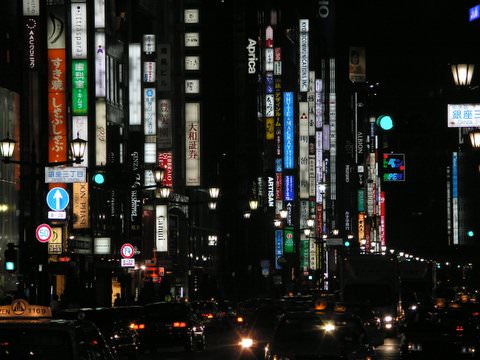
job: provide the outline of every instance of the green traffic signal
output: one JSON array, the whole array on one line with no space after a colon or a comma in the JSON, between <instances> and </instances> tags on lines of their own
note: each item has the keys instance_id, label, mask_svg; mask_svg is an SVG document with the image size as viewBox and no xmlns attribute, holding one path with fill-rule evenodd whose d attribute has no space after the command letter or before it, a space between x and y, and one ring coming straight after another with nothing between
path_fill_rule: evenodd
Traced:
<instances>
[{"instance_id":1,"label":"green traffic signal","mask_svg":"<svg viewBox=\"0 0 480 360\"><path fill-rule=\"evenodd\" d=\"M393 120L391 116L389 115L381 115L377 118L376 122L377 126L378 126L383 130L387 131L392 129L393 127Z\"/></svg>"},{"instance_id":2,"label":"green traffic signal","mask_svg":"<svg viewBox=\"0 0 480 360\"><path fill-rule=\"evenodd\" d=\"M95 173L92 178L93 182L98 185L103 185L105 182L105 177L103 173Z\"/></svg>"},{"instance_id":3,"label":"green traffic signal","mask_svg":"<svg viewBox=\"0 0 480 360\"><path fill-rule=\"evenodd\" d=\"M473 230L469 230L467 233L468 238L469 237L473 237L474 235L474 231Z\"/></svg>"},{"instance_id":4,"label":"green traffic signal","mask_svg":"<svg viewBox=\"0 0 480 360\"><path fill-rule=\"evenodd\" d=\"M344 243L345 248L346 247L349 247L350 245L350 241L346 240Z\"/></svg>"}]
</instances>

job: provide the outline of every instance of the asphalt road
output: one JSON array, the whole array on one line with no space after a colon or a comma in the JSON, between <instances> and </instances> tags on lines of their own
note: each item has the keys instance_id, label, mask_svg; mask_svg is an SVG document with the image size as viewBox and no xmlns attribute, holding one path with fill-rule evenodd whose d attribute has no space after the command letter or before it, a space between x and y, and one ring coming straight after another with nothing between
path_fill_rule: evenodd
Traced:
<instances>
[{"instance_id":1,"label":"asphalt road","mask_svg":"<svg viewBox=\"0 0 480 360\"><path fill-rule=\"evenodd\" d=\"M185 352L182 347L177 347L161 348L156 352L148 354L142 354L139 358L139 360L156 360L160 359L165 360L181 359L210 360L234 360L239 358L238 349L234 343L232 334L227 331L218 331L213 333L209 333L207 339L207 349L204 351ZM377 348L377 360L396 360L400 359L398 348L399 341L395 338L387 338L384 345Z\"/></svg>"}]
</instances>

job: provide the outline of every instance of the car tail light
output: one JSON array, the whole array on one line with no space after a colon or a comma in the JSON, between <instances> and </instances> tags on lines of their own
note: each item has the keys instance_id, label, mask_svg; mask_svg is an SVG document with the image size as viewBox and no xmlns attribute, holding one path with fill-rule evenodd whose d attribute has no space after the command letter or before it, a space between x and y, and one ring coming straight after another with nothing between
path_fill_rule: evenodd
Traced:
<instances>
[{"instance_id":1,"label":"car tail light","mask_svg":"<svg viewBox=\"0 0 480 360\"><path fill-rule=\"evenodd\" d=\"M203 313L202 316L208 319L212 319L214 317L212 313Z\"/></svg>"},{"instance_id":2,"label":"car tail light","mask_svg":"<svg viewBox=\"0 0 480 360\"><path fill-rule=\"evenodd\" d=\"M142 324L131 323L129 327L131 328L129 329L136 330L141 330L145 328L145 326L146 325Z\"/></svg>"},{"instance_id":3,"label":"car tail light","mask_svg":"<svg viewBox=\"0 0 480 360\"><path fill-rule=\"evenodd\" d=\"M186 322L174 322L173 325L174 328L185 328L186 326Z\"/></svg>"},{"instance_id":4,"label":"car tail light","mask_svg":"<svg viewBox=\"0 0 480 360\"><path fill-rule=\"evenodd\" d=\"M480 312L472 312L472 316L475 317L476 317L480 316Z\"/></svg>"},{"instance_id":5,"label":"car tail light","mask_svg":"<svg viewBox=\"0 0 480 360\"><path fill-rule=\"evenodd\" d=\"M462 336L463 334L464 329L462 325L457 325L455 329L455 330L457 334L457 336Z\"/></svg>"}]
</instances>

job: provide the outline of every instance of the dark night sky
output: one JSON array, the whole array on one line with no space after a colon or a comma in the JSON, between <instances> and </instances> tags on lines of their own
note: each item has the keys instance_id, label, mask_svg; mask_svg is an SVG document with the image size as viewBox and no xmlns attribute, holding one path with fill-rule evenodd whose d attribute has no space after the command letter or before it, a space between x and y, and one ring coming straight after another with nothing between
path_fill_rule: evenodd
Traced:
<instances>
[{"instance_id":1,"label":"dark night sky","mask_svg":"<svg viewBox=\"0 0 480 360\"><path fill-rule=\"evenodd\" d=\"M406 153L406 183L385 186L387 193L387 240L391 246L427 255L445 247L447 242L446 227L446 196L445 169L451 150L455 148L456 130L447 128L446 117L446 104L456 96L451 78L449 64L456 62L478 62L478 36L480 32L480 21L468 23L468 9L476 4L463 1L433 1L421 0L416 2L368 0L348 2L348 8L339 10L337 19L343 19L337 27L339 36L351 45L365 46L367 57L367 80L381 83L376 101L379 107L393 115L396 122L394 130L387 135L389 151Z\"/></svg>"}]
</instances>

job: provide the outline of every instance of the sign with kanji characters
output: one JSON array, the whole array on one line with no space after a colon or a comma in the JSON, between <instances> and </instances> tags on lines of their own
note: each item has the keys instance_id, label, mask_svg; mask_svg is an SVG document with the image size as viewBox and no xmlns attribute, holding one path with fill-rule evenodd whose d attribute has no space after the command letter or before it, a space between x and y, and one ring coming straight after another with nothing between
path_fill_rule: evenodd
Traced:
<instances>
[{"instance_id":1,"label":"sign with kanji characters","mask_svg":"<svg viewBox=\"0 0 480 360\"><path fill-rule=\"evenodd\" d=\"M480 127L480 104L448 104L447 109L447 113L448 127Z\"/></svg>"}]
</instances>

